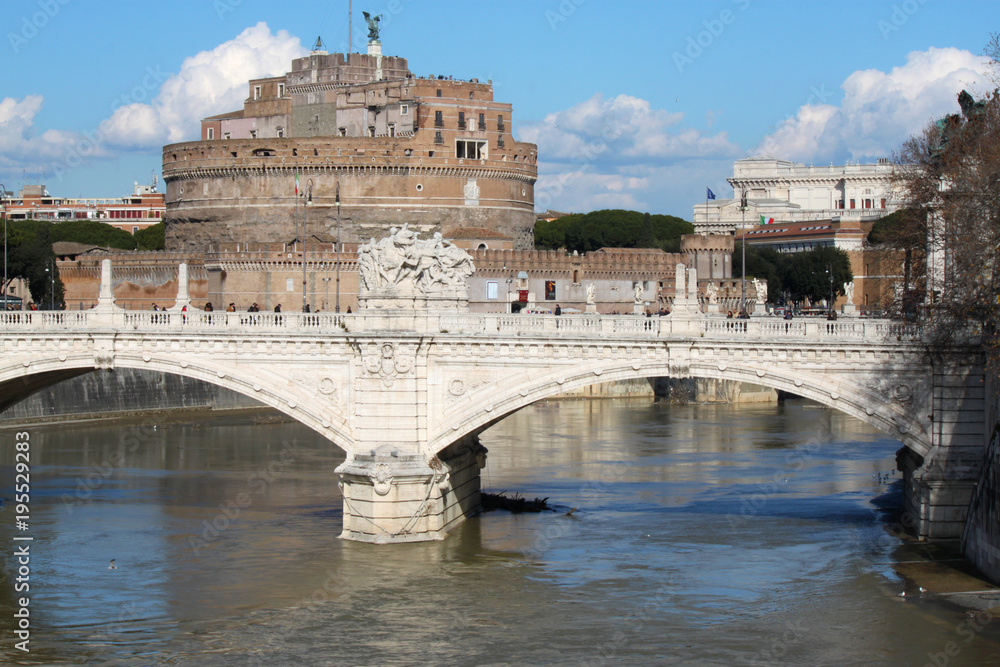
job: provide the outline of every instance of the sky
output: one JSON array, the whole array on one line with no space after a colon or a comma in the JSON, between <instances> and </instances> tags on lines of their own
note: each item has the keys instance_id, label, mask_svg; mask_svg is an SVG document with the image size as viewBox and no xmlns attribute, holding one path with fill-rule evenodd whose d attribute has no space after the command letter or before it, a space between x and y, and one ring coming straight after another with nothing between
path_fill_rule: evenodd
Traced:
<instances>
[{"instance_id":1,"label":"sky","mask_svg":"<svg viewBox=\"0 0 1000 667\"><path fill-rule=\"evenodd\" d=\"M264 0L174 0L168 4L115 0L5 0L0 57L0 183L15 193L25 184L45 183L53 197L118 197L160 175L162 145L198 139L201 118L241 108L250 78L281 75L321 37L330 53L347 51L350 27L354 52L364 52L368 32L361 11L382 14L383 54L407 57L412 73L493 80L495 100L512 103L514 138L539 145L536 209L583 212L611 207L691 217L693 205L704 201L707 187L720 198L733 196L726 180L736 159L761 154L808 164L870 163L893 154L906 138L944 114L958 112L957 95L964 88L980 97L994 88L983 52L992 32L1000 32L1000 5L994 0L795 1L791 0L354 0L352 23L348 20L349 0L280 3Z\"/></svg>"}]
</instances>

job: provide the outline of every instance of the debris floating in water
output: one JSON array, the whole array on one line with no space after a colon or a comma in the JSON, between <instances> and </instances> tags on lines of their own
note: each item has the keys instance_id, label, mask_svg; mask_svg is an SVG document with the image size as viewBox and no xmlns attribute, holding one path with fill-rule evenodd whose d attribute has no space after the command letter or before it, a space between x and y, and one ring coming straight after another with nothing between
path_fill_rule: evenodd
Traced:
<instances>
[{"instance_id":1,"label":"debris floating in water","mask_svg":"<svg viewBox=\"0 0 1000 667\"><path fill-rule=\"evenodd\" d=\"M517 493L510 495L502 491L496 494L481 492L481 500L484 510L502 509L514 513L527 512L555 511L548 504L548 497L529 500Z\"/></svg>"}]
</instances>

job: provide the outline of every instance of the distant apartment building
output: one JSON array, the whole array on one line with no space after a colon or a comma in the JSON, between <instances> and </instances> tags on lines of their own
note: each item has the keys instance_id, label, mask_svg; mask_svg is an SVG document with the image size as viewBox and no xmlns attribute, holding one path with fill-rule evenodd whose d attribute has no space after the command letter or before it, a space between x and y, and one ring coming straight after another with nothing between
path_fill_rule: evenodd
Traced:
<instances>
[{"instance_id":1,"label":"distant apartment building","mask_svg":"<svg viewBox=\"0 0 1000 667\"><path fill-rule=\"evenodd\" d=\"M45 185L26 185L16 197L11 193L3 193L0 202L0 216L12 220L36 219L57 222L75 220L97 220L134 234L139 231L162 221L166 210L164 193L158 192L154 181L153 185L141 185L135 182L133 193L129 196L113 198L68 198L51 196Z\"/></svg>"},{"instance_id":2,"label":"distant apartment building","mask_svg":"<svg viewBox=\"0 0 1000 667\"><path fill-rule=\"evenodd\" d=\"M292 62L290 71L281 76L250 80L243 109L203 119L200 140L163 147L163 170L167 199L166 233L168 249L198 250L212 243L287 243L300 236L358 244L386 234L391 227L407 223L417 232L450 234L458 228L481 228L511 238L516 249L529 249L533 246L534 204L537 146L513 140L512 105L494 100L492 82L413 75L403 57L382 56L380 43L369 43L367 54L331 54L318 49Z\"/></svg>"},{"instance_id":3,"label":"distant apartment building","mask_svg":"<svg viewBox=\"0 0 1000 667\"><path fill-rule=\"evenodd\" d=\"M693 222L696 233L715 233L734 234L737 228L754 226L772 219L774 223L797 223L815 221L851 222L856 223L872 222L899 209L900 203L892 192L892 177L895 167L886 159L880 159L874 164L849 164L837 166L819 167L766 157L758 156L734 161L733 177L727 179L734 191L733 198L708 200L694 205ZM747 210L741 210L741 194L746 191Z\"/></svg>"}]
</instances>

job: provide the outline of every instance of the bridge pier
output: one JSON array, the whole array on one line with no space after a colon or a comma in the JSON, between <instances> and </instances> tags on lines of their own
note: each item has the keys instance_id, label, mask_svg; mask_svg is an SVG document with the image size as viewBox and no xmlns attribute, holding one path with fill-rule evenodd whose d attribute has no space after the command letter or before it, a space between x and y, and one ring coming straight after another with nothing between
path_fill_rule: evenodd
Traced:
<instances>
[{"instance_id":1,"label":"bridge pier","mask_svg":"<svg viewBox=\"0 0 1000 667\"><path fill-rule=\"evenodd\" d=\"M909 449L903 449L897 457L898 469L903 473L904 487L903 525L921 539L952 539L961 537L965 526L971 497L980 477L987 440L985 392L983 360L975 355L950 356L937 356L933 361L933 381L931 405L931 451L923 457Z\"/></svg>"},{"instance_id":2,"label":"bridge pier","mask_svg":"<svg viewBox=\"0 0 1000 667\"><path fill-rule=\"evenodd\" d=\"M342 539L374 543L393 543L438 540L444 539L449 531L467 518L480 511L480 470L485 467L486 450L475 437L468 437L451 446L429 461L423 454L405 453L390 445L385 445L366 454L353 454L337 470L343 495L343 526Z\"/></svg>"}]
</instances>

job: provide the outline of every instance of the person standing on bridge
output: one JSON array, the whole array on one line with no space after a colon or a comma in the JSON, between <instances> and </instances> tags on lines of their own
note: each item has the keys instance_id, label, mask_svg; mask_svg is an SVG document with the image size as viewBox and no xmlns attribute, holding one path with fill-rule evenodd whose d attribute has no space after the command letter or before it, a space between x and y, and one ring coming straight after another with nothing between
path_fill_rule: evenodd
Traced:
<instances>
[{"instance_id":1,"label":"person standing on bridge","mask_svg":"<svg viewBox=\"0 0 1000 667\"><path fill-rule=\"evenodd\" d=\"M558 303L555 308L554 314L557 316L560 316L562 312L561 307Z\"/></svg>"}]
</instances>

